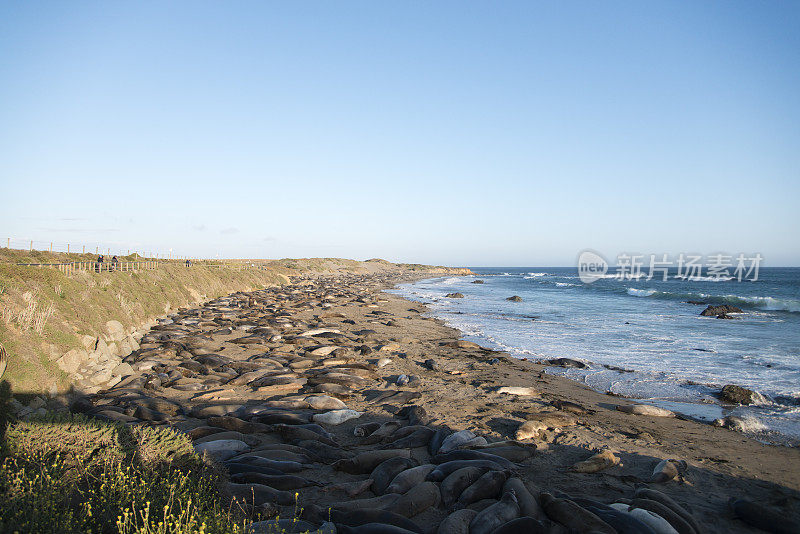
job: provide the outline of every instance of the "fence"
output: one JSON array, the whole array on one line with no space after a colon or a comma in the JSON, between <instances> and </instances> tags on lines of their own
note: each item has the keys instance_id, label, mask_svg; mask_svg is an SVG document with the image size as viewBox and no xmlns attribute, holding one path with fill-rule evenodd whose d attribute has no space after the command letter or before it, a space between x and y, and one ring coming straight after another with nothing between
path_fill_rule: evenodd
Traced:
<instances>
[{"instance_id":1,"label":"fence","mask_svg":"<svg viewBox=\"0 0 800 534\"><path fill-rule=\"evenodd\" d=\"M72 254L88 254L112 256L112 255L123 256L134 254L139 257L147 258L185 260L187 256L175 254L171 249L167 251L133 245L90 242L83 243L50 241L42 241L38 240L7 237L5 244L6 248L11 249L33 251L58 252Z\"/></svg>"},{"instance_id":2,"label":"fence","mask_svg":"<svg viewBox=\"0 0 800 534\"><path fill-rule=\"evenodd\" d=\"M21 266L54 268L66 274L71 274L75 272L94 272L99 273L104 271L109 272L135 272L143 270L154 270L158 268L159 261L154 261L149 261L121 262L99 262L85 261L61 263L17 263Z\"/></svg>"}]
</instances>

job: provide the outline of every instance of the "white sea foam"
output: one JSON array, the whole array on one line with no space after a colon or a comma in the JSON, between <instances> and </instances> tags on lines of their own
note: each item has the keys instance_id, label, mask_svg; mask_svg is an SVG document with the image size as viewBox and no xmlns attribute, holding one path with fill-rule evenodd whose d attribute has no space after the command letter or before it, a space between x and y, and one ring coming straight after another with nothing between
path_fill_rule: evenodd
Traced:
<instances>
[{"instance_id":1,"label":"white sea foam","mask_svg":"<svg viewBox=\"0 0 800 534\"><path fill-rule=\"evenodd\" d=\"M528 274L523 277L526 279L538 278L541 277L548 276L548 273L540 272L529 272Z\"/></svg>"},{"instance_id":2,"label":"white sea foam","mask_svg":"<svg viewBox=\"0 0 800 534\"><path fill-rule=\"evenodd\" d=\"M656 290L652 289L645 289L627 288L627 293L633 296L642 297L648 297L656 293Z\"/></svg>"},{"instance_id":3,"label":"white sea foam","mask_svg":"<svg viewBox=\"0 0 800 534\"><path fill-rule=\"evenodd\" d=\"M554 284L558 287L576 287L579 285L577 284L568 283L562 282L557 282Z\"/></svg>"},{"instance_id":4,"label":"white sea foam","mask_svg":"<svg viewBox=\"0 0 800 534\"><path fill-rule=\"evenodd\" d=\"M681 275L675 275L674 278L691 281L719 282L730 281L734 279L734 277L728 276L718 276L720 277L712 276L707 276L695 275L691 276Z\"/></svg>"}]
</instances>

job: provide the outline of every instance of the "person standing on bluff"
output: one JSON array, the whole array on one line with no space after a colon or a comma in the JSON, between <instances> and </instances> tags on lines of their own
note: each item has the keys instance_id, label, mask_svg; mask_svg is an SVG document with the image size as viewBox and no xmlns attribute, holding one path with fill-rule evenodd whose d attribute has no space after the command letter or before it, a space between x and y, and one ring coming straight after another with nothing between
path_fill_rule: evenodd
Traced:
<instances>
[{"instance_id":1,"label":"person standing on bluff","mask_svg":"<svg viewBox=\"0 0 800 534\"><path fill-rule=\"evenodd\" d=\"M117 269L118 263L118 259L115 254L112 258L112 266L111 270L114 271L118 270Z\"/></svg>"},{"instance_id":2,"label":"person standing on bluff","mask_svg":"<svg viewBox=\"0 0 800 534\"><path fill-rule=\"evenodd\" d=\"M97 273L101 272L102 268L102 265L104 261L104 259L103 255L99 255L97 260L96 267L96 271Z\"/></svg>"}]
</instances>

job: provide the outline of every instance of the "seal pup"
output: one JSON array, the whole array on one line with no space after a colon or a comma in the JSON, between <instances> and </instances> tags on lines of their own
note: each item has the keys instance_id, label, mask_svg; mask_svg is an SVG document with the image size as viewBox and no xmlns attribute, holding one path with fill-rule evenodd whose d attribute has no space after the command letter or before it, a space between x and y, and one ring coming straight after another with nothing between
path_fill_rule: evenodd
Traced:
<instances>
[{"instance_id":1,"label":"seal pup","mask_svg":"<svg viewBox=\"0 0 800 534\"><path fill-rule=\"evenodd\" d=\"M682 460L670 459L666 459L659 462L655 467L651 478L651 482L660 483L664 483L677 477L681 480L688 467L687 461Z\"/></svg>"},{"instance_id":2,"label":"seal pup","mask_svg":"<svg viewBox=\"0 0 800 534\"><path fill-rule=\"evenodd\" d=\"M571 468L572 471L580 473L596 473L603 470L620 464L620 460L611 450L605 450L595 454L586 460L575 463Z\"/></svg>"}]
</instances>

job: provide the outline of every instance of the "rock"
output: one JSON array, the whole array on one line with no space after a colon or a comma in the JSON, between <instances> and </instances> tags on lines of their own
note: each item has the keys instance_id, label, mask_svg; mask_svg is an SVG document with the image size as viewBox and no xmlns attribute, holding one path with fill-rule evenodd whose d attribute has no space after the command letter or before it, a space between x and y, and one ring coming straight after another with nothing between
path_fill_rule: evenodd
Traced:
<instances>
[{"instance_id":1,"label":"rock","mask_svg":"<svg viewBox=\"0 0 800 534\"><path fill-rule=\"evenodd\" d=\"M88 359L88 355L85 350L74 349L69 351L59 358L56 363L61 370L69 374L72 374L76 372L82 363Z\"/></svg>"},{"instance_id":2,"label":"rock","mask_svg":"<svg viewBox=\"0 0 800 534\"><path fill-rule=\"evenodd\" d=\"M28 408L34 411L38 410L42 408L46 407L46 403L42 398L37 396L29 403Z\"/></svg>"},{"instance_id":3,"label":"rock","mask_svg":"<svg viewBox=\"0 0 800 534\"><path fill-rule=\"evenodd\" d=\"M520 297L516 295L506 298L507 301L516 302L522 302L523 299Z\"/></svg>"},{"instance_id":4,"label":"rock","mask_svg":"<svg viewBox=\"0 0 800 534\"><path fill-rule=\"evenodd\" d=\"M439 370L439 365L435 360L431 359L428 359L423 362L423 366L428 369L432 371L436 371Z\"/></svg>"},{"instance_id":5,"label":"rock","mask_svg":"<svg viewBox=\"0 0 800 534\"><path fill-rule=\"evenodd\" d=\"M86 350L90 352L96 350L97 346L97 340L94 336L86 335L81 336L81 342L83 346Z\"/></svg>"},{"instance_id":6,"label":"rock","mask_svg":"<svg viewBox=\"0 0 800 534\"><path fill-rule=\"evenodd\" d=\"M101 369L89 377L89 380L92 384L97 385L103 384L109 381L112 377L112 372L111 368L106 367Z\"/></svg>"},{"instance_id":7,"label":"rock","mask_svg":"<svg viewBox=\"0 0 800 534\"><path fill-rule=\"evenodd\" d=\"M471 282L473 284L484 284L484 281L480 279L478 279Z\"/></svg>"},{"instance_id":8,"label":"rock","mask_svg":"<svg viewBox=\"0 0 800 534\"><path fill-rule=\"evenodd\" d=\"M575 360L567 358L556 358L554 359L545 360L542 362L552 366L557 366L567 368L586 368L586 364L582 362Z\"/></svg>"},{"instance_id":9,"label":"rock","mask_svg":"<svg viewBox=\"0 0 800 534\"><path fill-rule=\"evenodd\" d=\"M730 384L723 387L719 395L720 400L725 403L745 405L762 404L766 403L766 399L758 392L739 386Z\"/></svg>"},{"instance_id":10,"label":"rock","mask_svg":"<svg viewBox=\"0 0 800 534\"><path fill-rule=\"evenodd\" d=\"M457 293L450 293L446 295L446 298L464 298L464 295L461 293L455 292Z\"/></svg>"},{"instance_id":11,"label":"rock","mask_svg":"<svg viewBox=\"0 0 800 534\"><path fill-rule=\"evenodd\" d=\"M118 342L123 340L126 336L123 325L119 321L111 320L105 323L106 331L111 339Z\"/></svg>"},{"instance_id":12,"label":"rock","mask_svg":"<svg viewBox=\"0 0 800 534\"><path fill-rule=\"evenodd\" d=\"M113 368L112 372L114 375L123 376L121 377L128 376L134 374L133 368L127 363L121 363Z\"/></svg>"},{"instance_id":13,"label":"rock","mask_svg":"<svg viewBox=\"0 0 800 534\"><path fill-rule=\"evenodd\" d=\"M737 307L729 305L718 305L720 306L709 305L706 309L701 312L700 316L714 316L718 318L725 319L730 319L727 314L732 313L743 313L743 310Z\"/></svg>"}]
</instances>

